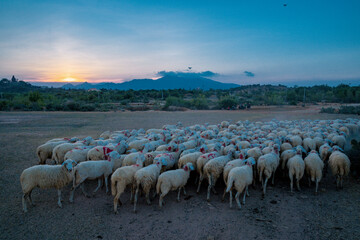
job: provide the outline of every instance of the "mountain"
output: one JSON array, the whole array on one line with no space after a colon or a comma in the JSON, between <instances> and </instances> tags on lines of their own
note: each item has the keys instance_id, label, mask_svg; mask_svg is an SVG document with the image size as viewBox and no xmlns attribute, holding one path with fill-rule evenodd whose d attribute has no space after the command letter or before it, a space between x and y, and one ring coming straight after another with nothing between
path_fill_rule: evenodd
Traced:
<instances>
[{"instance_id":1,"label":"mountain","mask_svg":"<svg viewBox=\"0 0 360 240\"><path fill-rule=\"evenodd\" d=\"M169 76L165 76L156 80L148 79L136 79L126 82L121 83L103 82L104 83L93 84L86 82L76 85L70 84L66 84L61 88L70 89L85 89L87 90L92 88L101 89L108 89L127 90L131 89L136 90L146 90L153 89L157 90L166 89L196 89L198 88L206 90L211 89L227 89L232 88L239 87L239 85L231 83L223 83L206 78L202 77L191 77Z\"/></svg>"}]
</instances>

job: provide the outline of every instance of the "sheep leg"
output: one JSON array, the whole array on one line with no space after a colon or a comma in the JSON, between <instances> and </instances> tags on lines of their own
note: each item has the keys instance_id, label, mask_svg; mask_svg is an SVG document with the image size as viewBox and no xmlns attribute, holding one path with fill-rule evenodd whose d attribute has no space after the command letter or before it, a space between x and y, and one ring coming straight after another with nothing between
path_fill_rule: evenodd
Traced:
<instances>
[{"instance_id":1,"label":"sheep leg","mask_svg":"<svg viewBox=\"0 0 360 240\"><path fill-rule=\"evenodd\" d=\"M85 183L81 183L80 187L84 195L89 198L91 196L85 191L84 184ZM75 191L75 188L74 189Z\"/></svg>"},{"instance_id":2,"label":"sheep leg","mask_svg":"<svg viewBox=\"0 0 360 240\"><path fill-rule=\"evenodd\" d=\"M163 199L166 195L168 193L162 192L159 198L159 205L160 209L163 205L164 203L165 205L165 201Z\"/></svg>"},{"instance_id":3,"label":"sheep leg","mask_svg":"<svg viewBox=\"0 0 360 240\"><path fill-rule=\"evenodd\" d=\"M27 203L26 202L27 194L23 194L22 200L23 210L26 214L27 211Z\"/></svg>"},{"instance_id":4,"label":"sheep leg","mask_svg":"<svg viewBox=\"0 0 360 240\"><path fill-rule=\"evenodd\" d=\"M274 185L274 181L276 170L277 169L275 169L272 176L272 185Z\"/></svg>"},{"instance_id":5,"label":"sheep leg","mask_svg":"<svg viewBox=\"0 0 360 240\"><path fill-rule=\"evenodd\" d=\"M198 184L197 193L199 193L202 181L203 181L203 176L200 172L199 183Z\"/></svg>"},{"instance_id":6,"label":"sheep leg","mask_svg":"<svg viewBox=\"0 0 360 240\"><path fill-rule=\"evenodd\" d=\"M105 178L105 184L106 190L106 194L109 194L110 193L108 187L108 176L103 177Z\"/></svg>"},{"instance_id":7,"label":"sheep leg","mask_svg":"<svg viewBox=\"0 0 360 240\"><path fill-rule=\"evenodd\" d=\"M240 194L240 192L237 192L235 196L235 199L237 203L239 211L241 208L241 206L239 198Z\"/></svg>"},{"instance_id":8,"label":"sheep leg","mask_svg":"<svg viewBox=\"0 0 360 240\"><path fill-rule=\"evenodd\" d=\"M225 198L226 192L227 187L225 187L224 192L222 196L222 200L221 201L223 202Z\"/></svg>"},{"instance_id":9,"label":"sheep leg","mask_svg":"<svg viewBox=\"0 0 360 240\"><path fill-rule=\"evenodd\" d=\"M150 189L149 189L147 190L146 191L146 200L148 205L151 205L150 196Z\"/></svg>"},{"instance_id":10,"label":"sheep leg","mask_svg":"<svg viewBox=\"0 0 360 240\"><path fill-rule=\"evenodd\" d=\"M318 192L318 183L319 183L318 179L316 179L316 183L315 194L319 193Z\"/></svg>"},{"instance_id":11,"label":"sheep leg","mask_svg":"<svg viewBox=\"0 0 360 240\"><path fill-rule=\"evenodd\" d=\"M99 177L98 182L98 186L97 187L93 192L93 197L95 194L98 190L98 188L99 190L102 184L102 181Z\"/></svg>"},{"instance_id":12,"label":"sheep leg","mask_svg":"<svg viewBox=\"0 0 360 240\"><path fill-rule=\"evenodd\" d=\"M139 184L136 189L134 200L134 213L136 213L136 206L138 198L139 186Z\"/></svg>"},{"instance_id":13,"label":"sheep leg","mask_svg":"<svg viewBox=\"0 0 360 240\"><path fill-rule=\"evenodd\" d=\"M195 180L194 184L196 184L198 182L199 178L199 176L197 174Z\"/></svg>"},{"instance_id":14,"label":"sheep leg","mask_svg":"<svg viewBox=\"0 0 360 240\"><path fill-rule=\"evenodd\" d=\"M35 206L35 205L32 201L31 193L32 195L32 189L28 194L28 199L31 205L31 206Z\"/></svg>"},{"instance_id":15,"label":"sheep leg","mask_svg":"<svg viewBox=\"0 0 360 240\"><path fill-rule=\"evenodd\" d=\"M229 192L230 196L230 208L232 208L232 190Z\"/></svg>"},{"instance_id":16,"label":"sheep leg","mask_svg":"<svg viewBox=\"0 0 360 240\"><path fill-rule=\"evenodd\" d=\"M209 184L207 194L207 200L209 203L210 199L211 185L212 184Z\"/></svg>"},{"instance_id":17,"label":"sheep leg","mask_svg":"<svg viewBox=\"0 0 360 240\"><path fill-rule=\"evenodd\" d=\"M69 202L72 203L74 202L74 195L75 189L71 189L70 193Z\"/></svg>"},{"instance_id":18,"label":"sheep leg","mask_svg":"<svg viewBox=\"0 0 360 240\"><path fill-rule=\"evenodd\" d=\"M131 190L130 202L133 203L134 193L134 185L133 187L132 185Z\"/></svg>"},{"instance_id":19,"label":"sheep leg","mask_svg":"<svg viewBox=\"0 0 360 240\"><path fill-rule=\"evenodd\" d=\"M267 194L266 193L266 188L268 180L268 176L267 178L266 176L263 188L263 195Z\"/></svg>"},{"instance_id":20,"label":"sheep leg","mask_svg":"<svg viewBox=\"0 0 360 240\"><path fill-rule=\"evenodd\" d=\"M61 209L62 208L61 197L61 190L59 189L57 190L58 194L58 205Z\"/></svg>"},{"instance_id":21,"label":"sheep leg","mask_svg":"<svg viewBox=\"0 0 360 240\"><path fill-rule=\"evenodd\" d=\"M181 186L178 190L178 192L177 201L180 202Z\"/></svg>"},{"instance_id":22,"label":"sheep leg","mask_svg":"<svg viewBox=\"0 0 360 240\"><path fill-rule=\"evenodd\" d=\"M298 191L302 191L301 190L299 183L300 180L298 178L296 181Z\"/></svg>"},{"instance_id":23,"label":"sheep leg","mask_svg":"<svg viewBox=\"0 0 360 240\"><path fill-rule=\"evenodd\" d=\"M187 194L185 188L185 186L183 186L183 192L186 197Z\"/></svg>"},{"instance_id":24,"label":"sheep leg","mask_svg":"<svg viewBox=\"0 0 360 240\"><path fill-rule=\"evenodd\" d=\"M343 189L343 177L341 174L340 179L340 189ZM30 192L30 194L31 194L31 193Z\"/></svg>"},{"instance_id":25,"label":"sheep leg","mask_svg":"<svg viewBox=\"0 0 360 240\"><path fill-rule=\"evenodd\" d=\"M246 195L248 188L248 186L246 186L243 196L243 201L242 202L244 206L245 204Z\"/></svg>"},{"instance_id":26,"label":"sheep leg","mask_svg":"<svg viewBox=\"0 0 360 240\"><path fill-rule=\"evenodd\" d=\"M120 197L121 193L119 192L117 192L116 196L114 198L114 213L116 214L118 213L117 208L118 203L119 203L121 207L122 203L120 199Z\"/></svg>"},{"instance_id":27,"label":"sheep leg","mask_svg":"<svg viewBox=\"0 0 360 240\"><path fill-rule=\"evenodd\" d=\"M248 187L246 187L246 193L248 197L250 196L248 191Z\"/></svg>"},{"instance_id":28,"label":"sheep leg","mask_svg":"<svg viewBox=\"0 0 360 240\"><path fill-rule=\"evenodd\" d=\"M289 173L290 183L291 194L292 192L293 194L293 175Z\"/></svg>"},{"instance_id":29,"label":"sheep leg","mask_svg":"<svg viewBox=\"0 0 360 240\"><path fill-rule=\"evenodd\" d=\"M218 195L217 190L216 192L215 187L217 180L217 179L212 178L212 190L215 195Z\"/></svg>"}]
</instances>

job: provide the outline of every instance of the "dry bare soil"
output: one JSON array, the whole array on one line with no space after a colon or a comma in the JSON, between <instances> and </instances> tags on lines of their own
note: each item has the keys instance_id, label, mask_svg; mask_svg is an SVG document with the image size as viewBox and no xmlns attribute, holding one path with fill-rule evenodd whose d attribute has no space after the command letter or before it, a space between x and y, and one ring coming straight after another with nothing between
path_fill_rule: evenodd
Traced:
<instances>
[{"instance_id":1,"label":"dry bare soil","mask_svg":"<svg viewBox=\"0 0 360 240\"><path fill-rule=\"evenodd\" d=\"M333 176L329 175L320 183L320 195L314 196L314 185L310 189L305 181L301 182L302 191L291 195L289 191L289 180L276 177L275 186L269 186L266 197L262 200L260 187L249 190L250 196L240 211L234 208L230 210L228 200L221 202L221 195L212 195L210 204L206 200L206 184L202 187L200 195L195 193L194 178L190 179L187 187L188 197L182 195L180 204L176 202L176 193L172 192L165 197L166 205L159 211L157 196L150 207L146 203L144 197L139 197L138 214L133 213L128 191L121 198L124 204L117 215L113 214L112 196L106 195L104 188L93 198L84 197L79 189L75 194L75 203L71 205L68 201L70 186L63 191L64 204L62 209L58 208L56 190L43 190L37 189L33 191L33 201L38 205L29 208L27 215L22 212L21 199L22 194L19 177L24 169L37 164L36 147L48 140L57 137L87 136L98 137L100 133L106 130L115 130L137 128L159 128L165 124L173 124L180 120L185 125L200 123L218 123L223 120L240 120L303 119L325 119L350 117L345 115L318 114L318 107L303 108L292 107L259 108L248 111L198 111L176 112L118 112L96 113L32 112L0 113L0 202L0 239L183 239L360 239L360 189L359 180L351 178L346 181L343 190L336 191ZM90 191L95 188L96 182L88 182L86 188ZM220 182L216 187L218 192L222 192L224 187Z\"/></svg>"}]
</instances>

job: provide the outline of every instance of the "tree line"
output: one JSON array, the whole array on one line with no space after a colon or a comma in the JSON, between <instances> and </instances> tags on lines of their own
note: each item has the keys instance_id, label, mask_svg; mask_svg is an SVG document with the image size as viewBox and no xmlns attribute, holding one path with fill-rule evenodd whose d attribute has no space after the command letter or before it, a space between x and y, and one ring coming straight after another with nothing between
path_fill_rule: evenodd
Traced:
<instances>
[{"instance_id":1,"label":"tree line","mask_svg":"<svg viewBox=\"0 0 360 240\"><path fill-rule=\"evenodd\" d=\"M198 89L189 90L181 89L155 90L109 90L105 89L97 90L85 90L42 87L34 86L26 82L17 80L14 77L10 80L3 78L0 82L0 111L17 111L21 110L28 111L97 111L128 110L147 110L151 109L158 110L205 109L230 109L247 108L253 105L294 105L306 103L307 104L315 104L320 102L339 103L360 103L360 87L341 84L335 87L324 85L309 87L287 87L283 85L249 85L225 90L219 89L202 90Z\"/></svg>"}]
</instances>

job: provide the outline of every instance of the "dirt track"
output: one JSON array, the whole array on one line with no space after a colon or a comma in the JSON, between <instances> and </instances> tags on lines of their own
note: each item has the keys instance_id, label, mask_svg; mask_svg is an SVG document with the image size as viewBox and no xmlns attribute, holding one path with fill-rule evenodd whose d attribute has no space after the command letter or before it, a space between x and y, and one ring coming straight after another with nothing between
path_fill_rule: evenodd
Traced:
<instances>
[{"instance_id":1,"label":"dirt track","mask_svg":"<svg viewBox=\"0 0 360 240\"><path fill-rule=\"evenodd\" d=\"M266 197L262 200L260 188L249 190L250 196L241 210L229 209L229 203L220 201L220 196L212 195L211 202L206 202L206 183L198 196L195 192L194 179L189 180L187 191L190 196L185 199L182 195L180 204L176 202L176 193L172 192L165 197L166 204L162 210L158 210L158 196L154 199L151 206L147 206L143 196L139 201L137 214L133 214L128 192L121 197L123 203L117 216L112 213L112 197L105 194L104 188L98 192L95 198L85 198L78 190L75 194L75 204L68 203L69 187L63 191L63 208L59 209L56 203L57 197L56 190L33 190L33 200L38 206L29 209L27 214L22 213L19 177L24 169L37 163L35 148L49 139L57 137L88 136L96 137L105 130L116 130L134 128L158 128L167 123L172 124L182 120L184 125L199 123L217 123L223 120L269 120L274 118L281 119L316 119L345 118L350 116L338 115L318 114L318 108L285 108L255 109L248 111L208 111L162 112L56 113L31 113L27 112L15 113L0 113L0 185L1 214L0 225L0 239L175 239L348 239L360 239L360 180L348 179L342 191L336 191L333 178L329 175L320 183L320 195L315 196L313 187L309 188L305 182L301 182L302 192L296 192L293 196L289 192L289 180L277 178L274 187L270 186ZM95 188L95 182L89 182L86 187L90 190ZM224 186L218 183L217 191L222 192Z\"/></svg>"}]
</instances>

